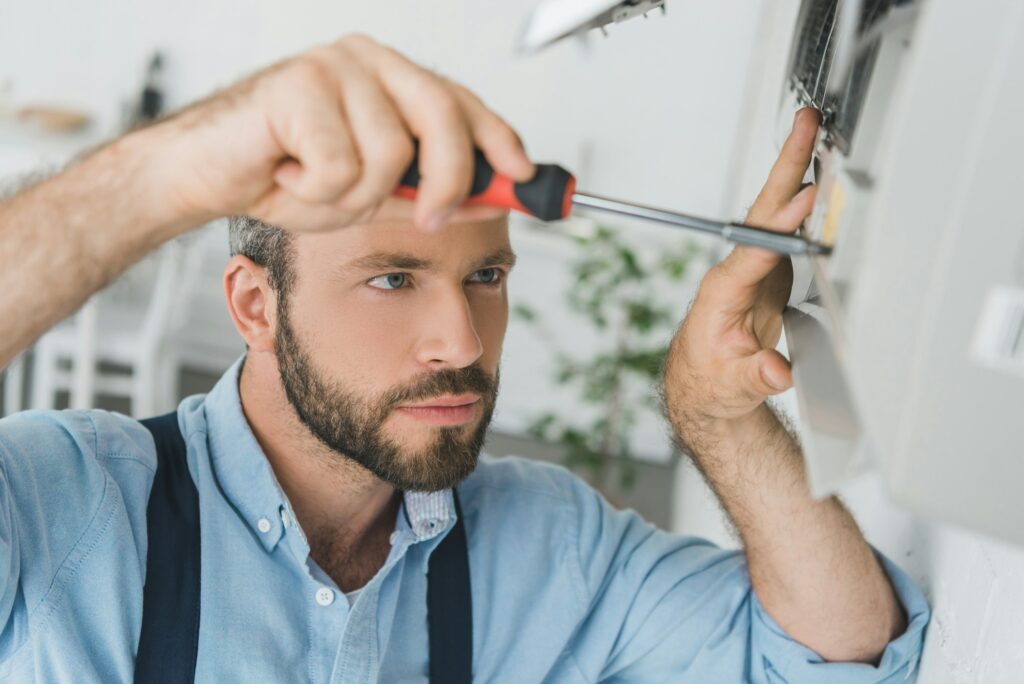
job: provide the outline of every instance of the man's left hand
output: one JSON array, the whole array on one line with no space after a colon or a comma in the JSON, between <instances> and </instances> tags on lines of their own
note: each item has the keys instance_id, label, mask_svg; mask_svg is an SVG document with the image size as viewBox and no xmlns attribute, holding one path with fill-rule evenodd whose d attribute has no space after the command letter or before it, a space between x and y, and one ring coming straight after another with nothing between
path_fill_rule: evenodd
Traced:
<instances>
[{"instance_id":1,"label":"man's left hand","mask_svg":"<svg viewBox=\"0 0 1024 684\"><path fill-rule=\"evenodd\" d=\"M671 416L688 422L730 421L742 418L757 409L766 398L788 389L793 382L788 361L775 350L782 328L782 311L789 296L792 278L791 261L776 254L756 247L737 246L731 254L706 274L690 312L673 341L666 366L665 388ZM793 129L762 190L747 217L747 223L784 232L793 232L812 211L815 187L800 188L813 151L819 120L814 109L801 109L795 117Z\"/></svg>"}]
</instances>

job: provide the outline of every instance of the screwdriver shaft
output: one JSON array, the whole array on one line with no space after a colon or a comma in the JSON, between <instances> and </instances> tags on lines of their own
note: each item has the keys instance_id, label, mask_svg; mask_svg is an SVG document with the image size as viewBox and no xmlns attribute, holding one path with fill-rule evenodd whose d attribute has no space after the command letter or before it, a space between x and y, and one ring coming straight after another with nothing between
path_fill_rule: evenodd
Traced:
<instances>
[{"instance_id":1,"label":"screwdriver shaft","mask_svg":"<svg viewBox=\"0 0 1024 684\"><path fill-rule=\"evenodd\" d=\"M828 254L832 250L829 246L814 242L797 235L786 234L740 223L722 222L578 192L573 194L572 201L575 206L623 215L719 236L730 242L758 247L788 255L811 254Z\"/></svg>"}]
</instances>

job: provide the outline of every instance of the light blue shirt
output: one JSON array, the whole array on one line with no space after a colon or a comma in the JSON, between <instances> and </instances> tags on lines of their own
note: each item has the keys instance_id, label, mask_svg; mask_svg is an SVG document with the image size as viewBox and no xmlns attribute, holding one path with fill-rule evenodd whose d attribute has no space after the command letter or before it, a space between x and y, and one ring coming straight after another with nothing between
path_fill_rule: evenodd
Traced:
<instances>
[{"instance_id":1,"label":"light blue shirt","mask_svg":"<svg viewBox=\"0 0 1024 684\"><path fill-rule=\"evenodd\" d=\"M893 563L882 560L909 617L908 631L887 646L879 666L827 662L789 637L768 616L753 593L743 555L698 539L661 532L632 512L614 510L599 495L564 469L517 458L483 459L474 474L459 488L469 543L473 608L475 681L524 683L663 682L894 682L913 678L929 613L923 595ZM186 398L177 413L188 446L188 466L199 490L202 531L201 621L197 671L198 682L427 682L426 572L429 555L455 522L451 493L405 493L387 562L351 604L309 557L309 546L242 412L237 386L238 362L208 395ZM147 543L146 508L156 462L151 435L133 419L101 411L23 412L0 423L0 680L18 682L131 682L140 629Z\"/></svg>"}]
</instances>

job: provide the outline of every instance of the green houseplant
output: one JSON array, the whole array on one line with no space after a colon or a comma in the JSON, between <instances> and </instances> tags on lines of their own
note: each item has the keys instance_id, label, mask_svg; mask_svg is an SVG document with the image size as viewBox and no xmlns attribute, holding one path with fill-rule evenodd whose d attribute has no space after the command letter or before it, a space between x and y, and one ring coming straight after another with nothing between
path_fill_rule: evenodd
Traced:
<instances>
[{"instance_id":1,"label":"green houseplant","mask_svg":"<svg viewBox=\"0 0 1024 684\"><path fill-rule=\"evenodd\" d=\"M583 359L564 347L552 332L543 315L531 307L517 304L512 315L534 328L552 350L555 361L554 382L572 387L585 410L562 413L547 411L537 415L527 429L532 437L561 446L565 465L580 472L596 487L608 489L613 473L618 473L620 488L629 491L635 478L635 455L629 435L643 411L660 411L657 386L668 343L682 312L682 301L665 301L664 291L681 289L666 286L683 282L693 263L705 253L694 241L684 241L676 248L654 252L640 250L613 227L600 225L587 237L572 237L578 249L570 264L572 279L564 298L570 310L580 316L588 329L578 334L593 334L600 342L598 351Z\"/></svg>"}]
</instances>

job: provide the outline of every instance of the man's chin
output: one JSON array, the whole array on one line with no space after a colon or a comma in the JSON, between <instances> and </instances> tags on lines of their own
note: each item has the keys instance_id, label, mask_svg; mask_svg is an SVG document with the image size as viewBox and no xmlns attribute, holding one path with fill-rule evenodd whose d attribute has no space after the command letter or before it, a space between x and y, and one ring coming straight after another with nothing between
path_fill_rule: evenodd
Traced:
<instances>
[{"instance_id":1,"label":"man's chin","mask_svg":"<svg viewBox=\"0 0 1024 684\"><path fill-rule=\"evenodd\" d=\"M451 414L439 416L435 414L407 410L399 408L394 410L386 425L386 432L394 442L409 450L417 450L427 448L442 437L469 441L477 431L483 418L480 410L474 407L470 413L453 418Z\"/></svg>"},{"instance_id":2,"label":"man's chin","mask_svg":"<svg viewBox=\"0 0 1024 684\"><path fill-rule=\"evenodd\" d=\"M397 448L390 476L383 478L402 489L422 491L437 491L454 487L471 474L476 467L481 449L480 419L464 425L453 427L418 426L414 429L392 430L389 441Z\"/></svg>"},{"instance_id":3,"label":"man's chin","mask_svg":"<svg viewBox=\"0 0 1024 684\"><path fill-rule=\"evenodd\" d=\"M475 436L478 423L452 427L446 426L439 427L429 426L422 426L412 429L397 431L393 432L390 441L397 446L406 459L426 459L433 455L435 459L443 452L453 448L461 450L470 449Z\"/></svg>"},{"instance_id":4,"label":"man's chin","mask_svg":"<svg viewBox=\"0 0 1024 684\"><path fill-rule=\"evenodd\" d=\"M400 489L418 491L439 491L457 486L474 471L478 462L479 451L462 448L447 452L433 451L407 452L402 456L391 483Z\"/></svg>"}]
</instances>

